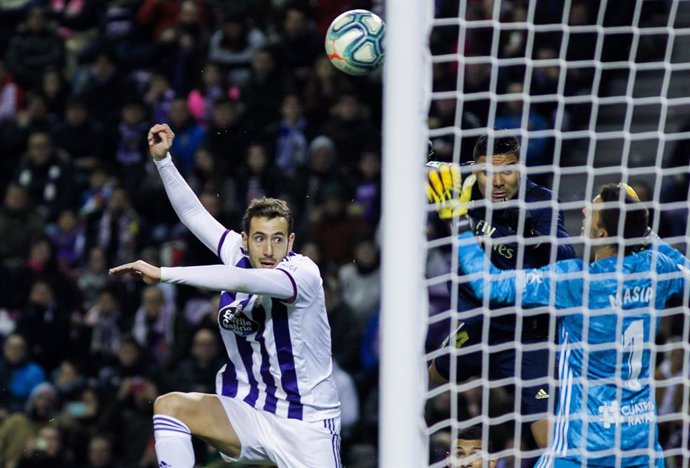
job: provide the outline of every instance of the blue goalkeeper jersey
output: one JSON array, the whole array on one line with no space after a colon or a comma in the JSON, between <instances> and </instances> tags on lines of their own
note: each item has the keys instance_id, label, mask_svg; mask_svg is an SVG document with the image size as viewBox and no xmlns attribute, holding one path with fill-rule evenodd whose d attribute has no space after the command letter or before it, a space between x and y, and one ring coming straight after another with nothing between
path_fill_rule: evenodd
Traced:
<instances>
[{"instance_id":1,"label":"blue goalkeeper jersey","mask_svg":"<svg viewBox=\"0 0 690 468\"><path fill-rule=\"evenodd\" d=\"M470 278L470 284L477 297L483 297L485 286L484 273L491 272L489 294L492 301L505 304L519 303L527 307L554 305L559 312L559 379L561 386L551 446L538 465L551 466L552 459L580 463L584 462L585 466L663 466L657 435L655 401L649 382L651 376L650 350L657 324L651 311L663 309L669 297L683 293L687 276L686 258L665 243L658 243L657 247L624 257L621 266L617 256L587 264L587 278L583 274L586 265L579 259L560 261L545 267L520 271L500 271L486 261L484 253L470 233L462 234L459 255L460 266Z\"/></svg>"},{"instance_id":2,"label":"blue goalkeeper jersey","mask_svg":"<svg viewBox=\"0 0 690 468\"><path fill-rule=\"evenodd\" d=\"M557 258L552 258L551 243L545 241L538 245L524 245L521 264L518 264L518 244L515 237L520 227L519 212L518 207L500 208L498 204L494 204L489 216L485 207L471 208L468 213L474 227L474 234L480 237L489 237L494 241L491 257L492 264L500 269L507 270L542 267L556 260L570 259L576 256L574 249L571 245L558 245L555 252ZM526 205L525 216L522 226L522 236L527 237L536 237L552 235L556 238L567 238L568 234L564 226L563 217L554 204L557 200L552 191L532 182L524 178L525 184L524 200ZM504 314L491 320L491 328L493 332L492 339L496 342L514 339L515 326L515 314ZM457 311L463 312L481 308L484 303L475 297L467 283L459 283L458 288L458 298ZM547 320L540 320L540 327L544 330L537 330L532 341L542 341L547 329ZM484 200L475 184L472 195L472 200Z\"/></svg>"}]
</instances>

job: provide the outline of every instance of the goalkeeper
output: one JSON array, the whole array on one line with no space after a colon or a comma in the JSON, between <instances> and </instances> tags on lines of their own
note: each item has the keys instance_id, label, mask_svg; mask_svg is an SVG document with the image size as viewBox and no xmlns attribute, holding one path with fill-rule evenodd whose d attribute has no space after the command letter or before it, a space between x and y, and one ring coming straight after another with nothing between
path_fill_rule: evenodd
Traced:
<instances>
[{"instance_id":1,"label":"goalkeeper","mask_svg":"<svg viewBox=\"0 0 690 468\"><path fill-rule=\"evenodd\" d=\"M520 140L511 136L493 138L493 151L488 151L489 139L486 134L478 139L473 152L474 164L470 165L471 173L461 182L460 166L434 162L429 163L427 193L429 200L436 203L439 215L444 220L469 219L477 236L490 237L493 243L491 258L493 264L500 269L533 268L547 265L551 262L552 245L541 236L553 232L559 238L569 237L563 225L563 217L554 206L557 200L551 191L530 181L520 170ZM519 361L514 348L491 353L489 371L490 379L510 378L519 375L528 382L517 392L521 399L521 415L531 415L531 431L538 447L546 447L548 428L546 417L550 392L546 380L549 375L549 349L542 349L522 352ZM548 337L548 313L524 317L521 336L516 336L516 315L504 310L502 315L490 319L488 345L520 342L525 344L545 342ZM483 316L479 311L483 305L482 299L477 299L467 283L460 283L457 292L457 310L461 314L459 328L447 339L458 348L482 344ZM482 352L461 353L457 360L456 373L458 383L481 373ZM451 364L450 352L433 359L429 370L431 382L439 384L449 381ZM554 260L574 258L575 252L571 245L557 245ZM529 243L518 251L517 232L529 239ZM525 209L515 206L521 196ZM515 362L521 363L518 375Z\"/></svg>"},{"instance_id":2,"label":"goalkeeper","mask_svg":"<svg viewBox=\"0 0 690 468\"><path fill-rule=\"evenodd\" d=\"M520 303L526 307L553 306L559 311L559 342L560 348L559 379L563 383L557 407L553 437L547 451L538 462L537 467L622 466L664 466L655 423L656 415L654 395L650 387L651 353L649 347L654 341L653 331L658 326L658 317L653 317L651 309L662 310L670 297L683 294L688 276L685 257L659 239L649 245L648 212L627 185L604 185L584 214L582 236L592 242L594 261L587 265L580 259L560 261L550 266L516 272L502 272L486 261L484 253L470 233L460 235L459 261L477 297L484 297L486 283L483 277L487 271L492 275L487 293L493 302L507 304ZM585 270L590 274L587 280L582 277ZM589 343L584 350L582 341Z\"/></svg>"}]
</instances>

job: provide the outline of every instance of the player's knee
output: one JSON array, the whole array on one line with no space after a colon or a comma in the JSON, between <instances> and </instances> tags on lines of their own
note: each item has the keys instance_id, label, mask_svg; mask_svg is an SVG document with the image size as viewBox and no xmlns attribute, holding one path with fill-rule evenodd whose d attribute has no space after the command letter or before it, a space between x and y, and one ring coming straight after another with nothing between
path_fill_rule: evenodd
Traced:
<instances>
[{"instance_id":1,"label":"player's knee","mask_svg":"<svg viewBox=\"0 0 690 468\"><path fill-rule=\"evenodd\" d=\"M154 403L154 414L159 414L171 416L178 418L184 415L187 406L187 402L183 392L171 392L157 397Z\"/></svg>"}]
</instances>

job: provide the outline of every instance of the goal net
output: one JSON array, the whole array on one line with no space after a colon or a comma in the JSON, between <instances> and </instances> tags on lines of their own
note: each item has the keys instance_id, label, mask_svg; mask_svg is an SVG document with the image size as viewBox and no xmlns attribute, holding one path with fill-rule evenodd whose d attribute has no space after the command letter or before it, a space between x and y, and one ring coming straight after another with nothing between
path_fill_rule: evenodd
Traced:
<instances>
[{"instance_id":1,"label":"goal net","mask_svg":"<svg viewBox=\"0 0 690 468\"><path fill-rule=\"evenodd\" d=\"M499 139L512 134L520 141L517 187L500 160L484 165L484 191L499 194L493 199L481 190L475 213L486 249L499 268L539 267L570 257L589 259L597 244L580 239L584 213L603 184L626 182L650 211L649 226L667 242L687 256L690 153L690 2L637 0L615 1L439 0L436 5L429 41L433 73L428 124L434 159L463 165L474 161L473 150L480 135L488 136L484 154L492 155ZM457 230L439 221L432 205L428 206L427 281L429 305L426 359L438 364L441 383L428 386L425 413L430 467L458 466L466 451L457 444L457 440L479 440L475 455L486 466L533 466L542 453L535 430L541 420L549 420L548 438L567 454L623 463L632 423L651 420L652 432L630 452L644 460L663 459L668 467L690 466L689 410L690 388L688 297L675 299L662 310L648 309L651 319L642 331L619 319L607 347L584 338L578 346L588 367L594 353L608 353L620 371L612 377L618 394L596 414L573 414L564 422L555 420L559 405L571 404L570 398L585 397L603 382L563 373L565 355L554 304L536 309L518 304L495 306L486 295L471 308L466 277L459 273ZM627 403L625 374L639 372L641 387L649 385L651 397L644 408ZM588 446L568 447L568 433L576 423L582 425L581 438L609 437L594 444L608 444L606 449L587 454ZM543 212L562 213L562 223L553 216L546 231L534 228ZM554 199L531 196L534 184L553 190ZM614 429L603 435L594 433L598 423ZM579 309L586 326L595 312ZM573 385L580 385L582 394L573 395ZM473 170L463 166L464 177ZM654 451L657 439L662 452Z\"/></svg>"}]
</instances>

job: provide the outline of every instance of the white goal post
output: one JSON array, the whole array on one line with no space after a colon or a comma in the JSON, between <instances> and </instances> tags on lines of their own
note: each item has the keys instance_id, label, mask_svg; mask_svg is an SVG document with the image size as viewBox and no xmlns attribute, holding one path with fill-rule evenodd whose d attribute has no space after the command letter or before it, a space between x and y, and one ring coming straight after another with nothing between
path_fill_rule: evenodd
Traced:
<instances>
[{"instance_id":1,"label":"white goal post","mask_svg":"<svg viewBox=\"0 0 690 468\"><path fill-rule=\"evenodd\" d=\"M379 463L381 467L426 466L427 456L424 417L423 413L426 387L426 369L424 359L424 344L426 316L426 287L424 283L426 210L424 201L420 196L423 192L423 168L426 148L426 124L431 73L427 41L431 22L433 2L425 0L386 0L386 59L384 69L383 176L382 245L382 269L383 273L381 326Z\"/></svg>"}]
</instances>

